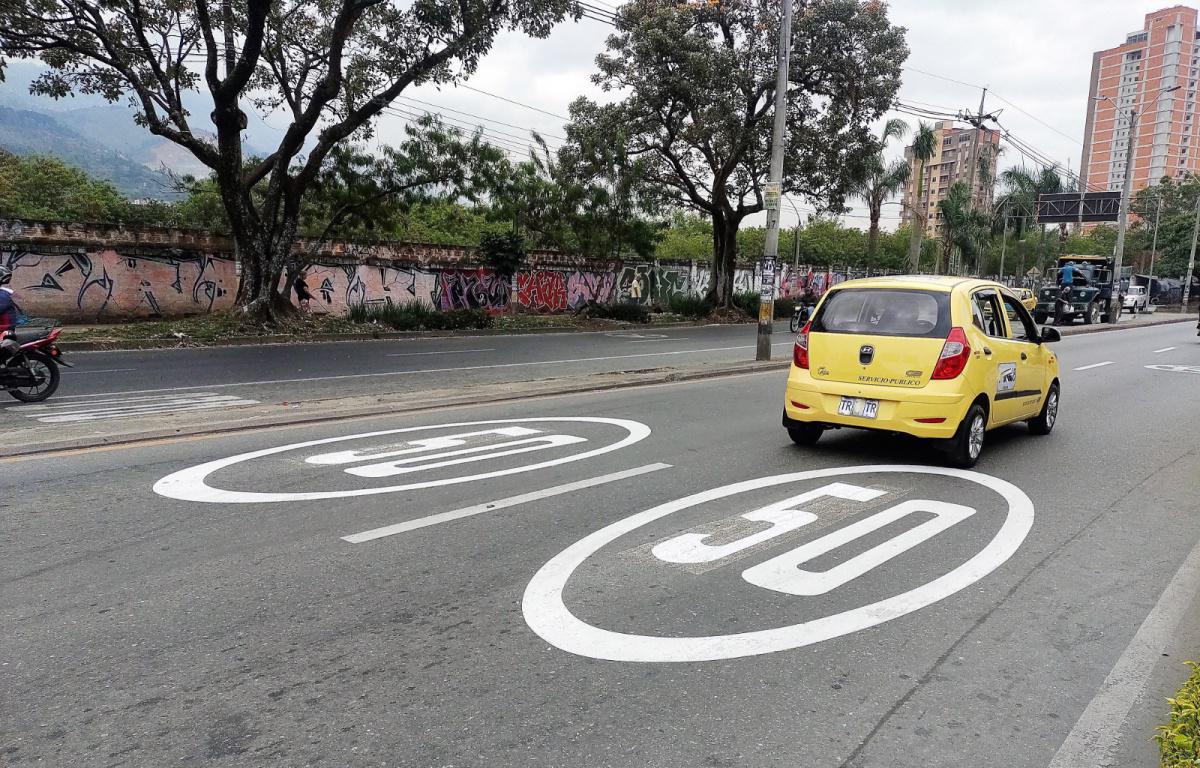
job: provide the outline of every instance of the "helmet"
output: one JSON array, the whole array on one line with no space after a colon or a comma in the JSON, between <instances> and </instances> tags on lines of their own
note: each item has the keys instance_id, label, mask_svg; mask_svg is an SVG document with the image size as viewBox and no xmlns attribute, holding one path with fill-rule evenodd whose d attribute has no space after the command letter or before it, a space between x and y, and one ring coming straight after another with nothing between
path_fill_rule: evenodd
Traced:
<instances>
[{"instance_id":1,"label":"helmet","mask_svg":"<svg viewBox=\"0 0 1200 768\"><path fill-rule=\"evenodd\" d=\"M0 265L0 286L10 283L12 276L12 271L8 268Z\"/></svg>"}]
</instances>

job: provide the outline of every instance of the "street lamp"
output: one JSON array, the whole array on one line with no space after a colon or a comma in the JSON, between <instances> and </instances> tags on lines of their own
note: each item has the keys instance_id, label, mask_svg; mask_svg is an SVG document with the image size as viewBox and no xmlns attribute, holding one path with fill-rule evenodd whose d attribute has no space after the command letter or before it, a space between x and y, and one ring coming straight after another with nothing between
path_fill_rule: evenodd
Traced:
<instances>
[{"instance_id":1,"label":"street lamp","mask_svg":"<svg viewBox=\"0 0 1200 768\"><path fill-rule=\"evenodd\" d=\"M1119 295L1120 277L1127 226L1128 207L1130 202L1135 159L1134 155L1137 137L1137 120L1148 107L1144 102L1141 110L1131 106L1129 113L1129 135L1127 143L1124 179L1120 205L1117 240L1114 251L1114 262L1108 309L1108 322L1115 324L1120 314ZM1162 95L1182 89L1180 84L1165 89L1161 88L1155 93L1155 103ZM1116 116L1119 112L1119 107L1109 95L1095 99L1099 101L1108 101L1114 107L1114 131L1116 127Z\"/></svg>"}]
</instances>

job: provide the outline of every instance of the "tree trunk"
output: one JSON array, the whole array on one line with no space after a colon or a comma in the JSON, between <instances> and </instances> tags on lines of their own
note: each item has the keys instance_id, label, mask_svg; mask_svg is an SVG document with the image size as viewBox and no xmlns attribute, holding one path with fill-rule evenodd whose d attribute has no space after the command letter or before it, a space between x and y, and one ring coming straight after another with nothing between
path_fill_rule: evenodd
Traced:
<instances>
[{"instance_id":1,"label":"tree trunk","mask_svg":"<svg viewBox=\"0 0 1200 768\"><path fill-rule=\"evenodd\" d=\"M872 205L870 209L870 221L868 237L868 244L866 258L866 264L867 276L870 277L872 268L876 261L879 236L879 221L881 214L881 206Z\"/></svg>"},{"instance_id":2,"label":"tree trunk","mask_svg":"<svg viewBox=\"0 0 1200 768\"><path fill-rule=\"evenodd\" d=\"M919 273L920 269L920 258L924 233L924 219L918 216L914 216L914 221L912 230L910 234L909 253L909 262L913 273Z\"/></svg>"},{"instance_id":3,"label":"tree trunk","mask_svg":"<svg viewBox=\"0 0 1200 768\"><path fill-rule=\"evenodd\" d=\"M712 214L713 243L714 247L711 275L706 300L715 307L728 308L733 307L734 283L737 253L737 234L740 221L728 218L721 214Z\"/></svg>"},{"instance_id":4,"label":"tree trunk","mask_svg":"<svg viewBox=\"0 0 1200 768\"><path fill-rule=\"evenodd\" d=\"M295 238L296 226L284 223L275 233L264 233L234 232L233 236L237 257L242 266L242 277L235 305L237 310L253 322L275 325L282 319L296 314L296 308L291 302L288 295L280 291L280 284L285 268L294 255L292 251Z\"/></svg>"}]
</instances>

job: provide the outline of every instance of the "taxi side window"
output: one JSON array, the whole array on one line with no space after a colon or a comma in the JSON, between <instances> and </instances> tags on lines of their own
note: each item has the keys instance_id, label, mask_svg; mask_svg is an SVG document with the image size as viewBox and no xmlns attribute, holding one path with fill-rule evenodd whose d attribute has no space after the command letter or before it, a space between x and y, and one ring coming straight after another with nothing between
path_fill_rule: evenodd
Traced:
<instances>
[{"instance_id":1,"label":"taxi side window","mask_svg":"<svg viewBox=\"0 0 1200 768\"><path fill-rule=\"evenodd\" d=\"M1010 320L1009 326L1010 330L1008 336L1015 340L1036 343L1037 329L1024 306L1016 298L1003 294L1002 299L1005 305L1005 309Z\"/></svg>"},{"instance_id":2,"label":"taxi side window","mask_svg":"<svg viewBox=\"0 0 1200 768\"><path fill-rule=\"evenodd\" d=\"M972 296L972 306L973 320L976 326L989 336L1002 338L1006 336L1005 326L1003 322L995 293L988 291L980 291Z\"/></svg>"}]
</instances>

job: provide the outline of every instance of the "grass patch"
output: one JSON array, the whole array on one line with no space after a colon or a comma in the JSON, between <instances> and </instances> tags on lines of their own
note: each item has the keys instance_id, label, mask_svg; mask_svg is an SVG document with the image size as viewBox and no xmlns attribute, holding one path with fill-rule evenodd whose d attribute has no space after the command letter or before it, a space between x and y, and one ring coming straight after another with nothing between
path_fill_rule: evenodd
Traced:
<instances>
[{"instance_id":1,"label":"grass patch","mask_svg":"<svg viewBox=\"0 0 1200 768\"><path fill-rule=\"evenodd\" d=\"M299 337L339 333L370 332L371 328L362 326L346 317L327 315L300 315L285 321L280 326L267 326L251 322L233 313L224 312L176 319L134 321L120 324L65 328L61 337L63 341L174 341L182 344L193 343L209 343L232 337L289 335Z\"/></svg>"},{"instance_id":2,"label":"grass patch","mask_svg":"<svg viewBox=\"0 0 1200 768\"><path fill-rule=\"evenodd\" d=\"M1200 765L1200 665L1190 660L1187 664L1193 672L1174 697L1167 700L1171 707L1167 724L1158 727L1154 738L1159 743L1162 768L1195 768Z\"/></svg>"}]
</instances>

